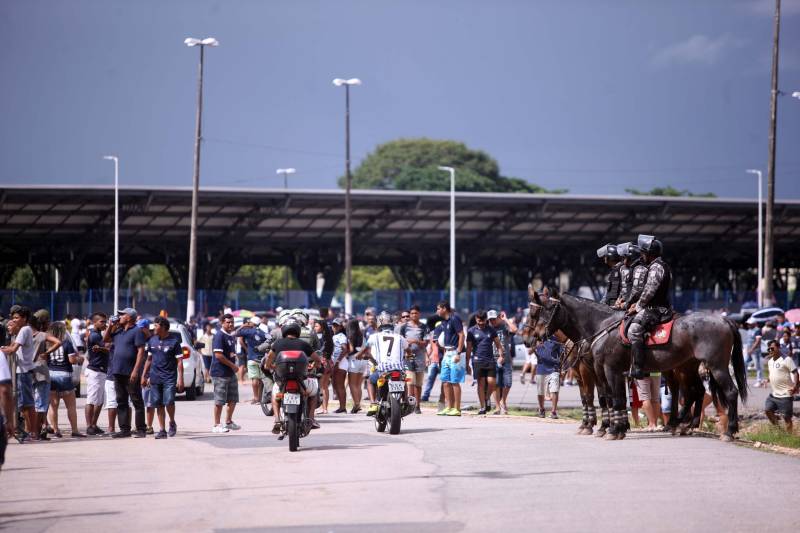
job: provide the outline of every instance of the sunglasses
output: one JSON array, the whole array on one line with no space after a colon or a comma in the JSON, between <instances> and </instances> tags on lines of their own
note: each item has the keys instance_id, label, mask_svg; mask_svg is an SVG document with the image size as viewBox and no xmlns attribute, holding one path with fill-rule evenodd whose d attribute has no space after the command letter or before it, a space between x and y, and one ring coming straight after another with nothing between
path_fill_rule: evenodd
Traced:
<instances>
[{"instance_id":1,"label":"sunglasses","mask_svg":"<svg viewBox=\"0 0 800 533\"><path fill-rule=\"evenodd\" d=\"M409 317L409 315L401 315L401 319L408 319Z\"/></svg>"}]
</instances>

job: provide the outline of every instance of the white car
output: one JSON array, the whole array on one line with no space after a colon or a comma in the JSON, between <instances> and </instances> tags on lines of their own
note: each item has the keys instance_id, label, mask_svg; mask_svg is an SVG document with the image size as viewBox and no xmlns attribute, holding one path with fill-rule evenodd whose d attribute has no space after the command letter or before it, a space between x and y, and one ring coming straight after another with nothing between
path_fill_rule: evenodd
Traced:
<instances>
[{"instance_id":1,"label":"white car","mask_svg":"<svg viewBox=\"0 0 800 533\"><path fill-rule=\"evenodd\" d=\"M184 357L182 361L183 367L183 374L186 398L187 400L192 401L203 394L205 390L205 385L202 356L199 350L199 343L193 343L192 337L187 327L180 323L170 321L170 336L175 336L180 338L182 348Z\"/></svg>"}]
</instances>

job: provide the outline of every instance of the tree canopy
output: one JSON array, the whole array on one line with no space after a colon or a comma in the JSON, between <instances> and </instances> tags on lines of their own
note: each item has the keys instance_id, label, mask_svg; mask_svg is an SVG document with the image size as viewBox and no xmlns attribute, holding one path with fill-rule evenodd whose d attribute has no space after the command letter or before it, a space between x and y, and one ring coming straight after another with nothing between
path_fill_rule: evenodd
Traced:
<instances>
[{"instance_id":1,"label":"tree canopy","mask_svg":"<svg viewBox=\"0 0 800 533\"><path fill-rule=\"evenodd\" d=\"M681 191L669 185L665 187L658 187L654 188L649 191L643 191L633 188L626 188L625 191L630 194L637 195L662 196L679 197L717 197L714 193L709 192L705 193L694 193L685 189Z\"/></svg>"},{"instance_id":2,"label":"tree canopy","mask_svg":"<svg viewBox=\"0 0 800 533\"><path fill-rule=\"evenodd\" d=\"M489 192L562 193L566 190L548 190L520 178L502 176L496 161L483 151L471 149L461 142L418 138L414 139L399 139L380 145L362 161L352 174L352 187L360 189L384 189L442 191L449 190L450 184L447 174L437 168L441 166L450 166L456 169L456 189L460 191ZM344 186L344 178L340 178L339 185Z\"/></svg>"}]
</instances>

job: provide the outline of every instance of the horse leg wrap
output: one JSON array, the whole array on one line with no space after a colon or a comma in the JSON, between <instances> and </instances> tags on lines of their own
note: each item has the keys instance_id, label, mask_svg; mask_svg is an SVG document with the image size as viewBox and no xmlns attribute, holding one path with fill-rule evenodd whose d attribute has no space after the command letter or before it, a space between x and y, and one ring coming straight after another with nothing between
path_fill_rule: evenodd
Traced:
<instances>
[{"instance_id":1,"label":"horse leg wrap","mask_svg":"<svg viewBox=\"0 0 800 533\"><path fill-rule=\"evenodd\" d=\"M588 427L589 425L589 408L586 406L583 407L583 411L582 426L584 427Z\"/></svg>"},{"instance_id":2,"label":"horse leg wrap","mask_svg":"<svg viewBox=\"0 0 800 533\"><path fill-rule=\"evenodd\" d=\"M608 408L603 408L602 411L602 427L607 428L609 428L611 424L611 410Z\"/></svg>"},{"instance_id":3,"label":"horse leg wrap","mask_svg":"<svg viewBox=\"0 0 800 533\"><path fill-rule=\"evenodd\" d=\"M586 409L588 409L589 419L589 423L591 427L595 426L597 423L597 419L596 410L594 406L591 406Z\"/></svg>"}]
</instances>

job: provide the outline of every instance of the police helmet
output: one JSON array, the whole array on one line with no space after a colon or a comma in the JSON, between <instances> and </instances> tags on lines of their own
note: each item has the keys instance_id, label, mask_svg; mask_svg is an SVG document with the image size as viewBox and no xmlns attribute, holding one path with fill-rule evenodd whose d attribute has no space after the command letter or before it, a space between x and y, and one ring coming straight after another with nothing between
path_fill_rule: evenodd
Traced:
<instances>
[{"instance_id":1,"label":"police helmet","mask_svg":"<svg viewBox=\"0 0 800 533\"><path fill-rule=\"evenodd\" d=\"M663 244L652 235L644 235L640 234L637 239L638 245L642 252L652 256L660 256L663 251Z\"/></svg>"},{"instance_id":2,"label":"police helmet","mask_svg":"<svg viewBox=\"0 0 800 533\"><path fill-rule=\"evenodd\" d=\"M304 310L300 309L294 309L291 313L291 318L296 321L303 327L307 326L309 322L309 316Z\"/></svg>"},{"instance_id":3,"label":"police helmet","mask_svg":"<svg viewBox=\"0 0 800 533\"><path fill-rule=\"evenodd\" d=\"M299 337L301 333L301 326L298 322L293 320L289 320L281 326L281 331L282 337L286 338L288 335L292 335L296 337Z\"/></svg>"},{"instance_id":4,"label":"police helmet","mask_svg":"<svg viewBox=\"0 0 800 533\"><path fill-rule=\"evenodd\" d=\"M619 255L616 245L612 244L607 244L597 249L597 254L598 258L605 259L605 258L618 259Z\"/></svg>"},{"instance_id":5,"label":"police helmet","mask_svg":"<svg viewBox=\"0 0 800 533\"><path fill-rule=\"evenodd\" d=\"M634 258L639 256L641 253L641 249L635 244L631 242L625 242L617 245L617 251L620 257Z\"/></svg>"},{"instance_id":6,"label":"police helmet","mask_svg":"<svg viewBox=\"0 0 800 533\"><path fill-rule=\"evenodd\" d=\"M287 309L281 310L277 317L277 323L279 326L283 326L287 321L291 315L291 311Z\"/></svg>"}]
</instances>

